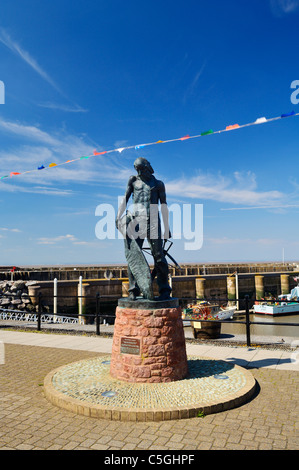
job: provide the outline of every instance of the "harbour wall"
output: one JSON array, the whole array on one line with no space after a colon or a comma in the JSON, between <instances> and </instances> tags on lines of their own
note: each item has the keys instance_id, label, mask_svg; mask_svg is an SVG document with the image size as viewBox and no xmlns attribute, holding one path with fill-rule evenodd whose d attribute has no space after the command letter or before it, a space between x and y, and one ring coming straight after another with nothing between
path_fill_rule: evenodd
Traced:
<instances>
[{"instance_id":1,"label":"harbour wall","mask_svg":"<svg viewBox=\"0 0 299 470\"><path fill-rule=\"evenodd\" d=\"M293 272L265 272L261 273L213 274L202 276L193 275L183 276L169 276L172 287L172 296L180 299L182 305L199 300L205 299L219 301L223 304L228 301L236 304L236 299L240 299L238 306L240 311L245 308L245 296L249 295L250 307L257 300L269 295L276 296L289 293L298 283L293 279L299 273ZM57 297L58 313L78 314L78 302L82 302L82 314L94 314L97 293L100 297L101 313L109 312L113 314L118 299L128 295L128 279L124 278L98 279L90 278L82 279L82 297L80 297L80 285L79 280L57 280ZM28 293L33 304L38 305L40 295L44 306L52 312L54 301L54 280L42 281L36 280L36 283L28 287ZM157 286L154 282L154 293L158 295Z\"/></svg>"},{"instance_id":2,"label":"harbour wall","mask_svg":"<svg viewBox=\"0 0 299 470\"><path fill-rule=\"evenodd\" d=\"M119 279L128 277L127 264L120 264L118 265L80 265L26 266L0 266L0 280L11 280L12 274L14 280L22 280L29 281L33 280L42 281L50 281L56 279L60 281L72 280L77 281L80 275L84 279ZM241 274L294 272L299 270L299 262L289 262L287 263L210 263L206 264L198 263L181 263L180 269L170 266L169 267L170 276L191 276L224 275L236 273Z\"/></svg>"}]
</instances>

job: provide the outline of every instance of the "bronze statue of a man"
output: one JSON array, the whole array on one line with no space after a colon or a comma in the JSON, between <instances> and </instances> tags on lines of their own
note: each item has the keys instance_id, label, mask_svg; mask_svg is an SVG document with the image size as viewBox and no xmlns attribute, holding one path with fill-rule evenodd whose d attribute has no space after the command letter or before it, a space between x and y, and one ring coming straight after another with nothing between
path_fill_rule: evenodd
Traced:
<instances>
[{"instance_id":1,"label":"bronze statue of a man","mask_svg":"<svg viewBox=\"0 0 299 470\"><path fill-rule=\"evenodd\" d=\"M171 290L168 280L168 264L164 252L163 241L171 237L169 230L165 187L163 182L156 179L153 175L154 171L148 161L144 158L137 158L134 165L138 175L129 178L124 199L119 208L116 220L116 226L121 231L124 236L125 246L125 252L128 264L129 290L129 298L134 300L142 293L144 298L154 300L152 286L152 276L149 276L149 268L141 249L146 237L154 260L154 272L157 277L157 282L159 289L159 295L158 300L165 300L169 299ZM131 213L127 211L126 216L122 218L121 217L132 194L133 200L133 208ZM164 228L164 234L162 237L161 228L161 223L159 215L159 205L160 205Z\"/></svg>"}]
</instances>

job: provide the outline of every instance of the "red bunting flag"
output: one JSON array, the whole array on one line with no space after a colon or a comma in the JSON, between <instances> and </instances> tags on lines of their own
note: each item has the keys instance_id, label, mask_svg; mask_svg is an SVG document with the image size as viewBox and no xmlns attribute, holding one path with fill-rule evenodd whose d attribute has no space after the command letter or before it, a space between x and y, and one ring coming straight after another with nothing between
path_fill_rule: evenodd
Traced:
<instances>
[{"instance_id":1,"label":"red bunting flag","mask_svg":"<svg viewBox=\"0 0 299 470\"><path fill-rule=\"evenodd\" d=\"M93 154L96 155L102 155L107 153L107 151L100 152L94 151Z\"/></svg>"},{"instance_id":2,"label":"red bunting flag","mask_svg":"<svg viewBox=\"0 0 299 470\"><path fill-rule=\"evenodd\" d=\"M180 140L183 140L181 141L189 139L191 137L188 135L185 136L180 138Z\"/></svg>"}]
</instances>

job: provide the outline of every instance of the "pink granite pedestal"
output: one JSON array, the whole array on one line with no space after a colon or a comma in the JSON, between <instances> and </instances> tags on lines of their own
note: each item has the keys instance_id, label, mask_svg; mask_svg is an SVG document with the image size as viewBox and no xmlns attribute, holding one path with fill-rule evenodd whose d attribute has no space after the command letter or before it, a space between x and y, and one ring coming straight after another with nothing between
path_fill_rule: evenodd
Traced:
<instances>
[{"instance_id":1,"label":"pink granite pedestal","mask_svg":"<svg viewBox=\"0 0 299 470\"><path fill-rule=\"evenodd\" d=\"M160 383L180 380L186 377L188 373L186 348L180 307L162 308L139 308L132 308L131 303L129 307L117 307L114 329L110 371L112 377L126 382L147 383Z\"/></svg>"}]
</instances>

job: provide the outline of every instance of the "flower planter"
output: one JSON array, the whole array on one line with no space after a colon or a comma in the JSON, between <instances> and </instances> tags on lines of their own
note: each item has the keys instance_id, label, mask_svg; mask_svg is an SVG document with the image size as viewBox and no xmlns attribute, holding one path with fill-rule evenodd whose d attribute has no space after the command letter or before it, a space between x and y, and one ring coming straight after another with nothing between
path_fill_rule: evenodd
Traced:
<instances>
[{"instance_id":1,"label":"flower planter","mask_svg":"<svg viewBox=\"0 0 299 470\"><path fill-rule=\"evenodd\" d=\"M206 321L204 322L191 322L191 326L193 331L193 335L195 339L216 339L220 337L221 329L221 323L216 321Z\"/></svg>"}]
</instances>

